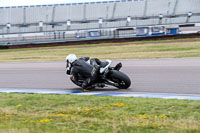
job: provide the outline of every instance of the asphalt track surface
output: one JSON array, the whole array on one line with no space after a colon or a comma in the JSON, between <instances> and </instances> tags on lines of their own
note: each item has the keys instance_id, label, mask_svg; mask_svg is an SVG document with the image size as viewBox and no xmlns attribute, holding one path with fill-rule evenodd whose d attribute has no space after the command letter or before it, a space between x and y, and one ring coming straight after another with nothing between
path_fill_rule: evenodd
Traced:
<instances>
[{"instance_id":1,"label":"asphalt track surface","mask_svg":"<svg viewBox=\"0 0 200 133\"><path fill-rule=\"evenodd\" d=\"M177 58L173 59L169 58L170 59L137 59L117 60L113 60L112 66L115 66L118 62L122 62L123 66L121 71L126 73L130 77L132 84L130 88L126 90L119 90L112 87L107 87L103 89L99 88L92 91L97 92L105 91L124 92L138 92L161 93L165 93L188 94L200 94L200 58ZM80 91L81 89L72 83L67 75L65 75L65 61L57 61L55 62L42 62L20 63L0 63L0 88L6 88L10 89L14 88L21 89L34 89L53 90Z\"/></svg>"}]
</instances>

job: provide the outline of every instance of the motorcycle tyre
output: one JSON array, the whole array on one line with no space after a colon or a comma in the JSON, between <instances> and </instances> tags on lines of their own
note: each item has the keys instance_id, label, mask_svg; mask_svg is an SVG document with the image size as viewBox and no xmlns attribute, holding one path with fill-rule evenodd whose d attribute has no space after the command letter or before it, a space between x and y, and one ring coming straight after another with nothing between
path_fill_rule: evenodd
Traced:
<instances>
[{"instance_id":1,"label":"motorcycle tyre","mask_svg":"<svg viewBox=\"0 0 200 133\"><path fill-rule=\"evenodd\" d=\"M131 83L131 81L129 77L125 74L121 72L116 70L112 70L110 75L109 76L112 81L116 83L116 82L120 84L123 80L124 84L125 85L120 85L116 88L123 89L128 89L130 87Z\"/></svg>"}]
</instances>

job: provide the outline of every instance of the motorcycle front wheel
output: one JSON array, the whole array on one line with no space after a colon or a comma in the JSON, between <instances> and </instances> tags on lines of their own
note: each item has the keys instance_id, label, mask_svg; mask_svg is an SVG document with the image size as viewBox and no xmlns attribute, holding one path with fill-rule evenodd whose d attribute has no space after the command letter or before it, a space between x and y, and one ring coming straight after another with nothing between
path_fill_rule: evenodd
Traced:
<instances>
[{"instance_id":1,"label":"motorcycle front wheel","mask_svg":"<svg viewBox=\"0 0 200 133\"><path fill-rule=\"evenodd\" d=\"M118 84L118 86L116 86L117 88L122 89L128 89L130 87L131 83L131 81L129 77L125 74L121 72L116 70L112 70L109 76L111 81L113 81L113 82Z\"/></svg>"}]
</instances>

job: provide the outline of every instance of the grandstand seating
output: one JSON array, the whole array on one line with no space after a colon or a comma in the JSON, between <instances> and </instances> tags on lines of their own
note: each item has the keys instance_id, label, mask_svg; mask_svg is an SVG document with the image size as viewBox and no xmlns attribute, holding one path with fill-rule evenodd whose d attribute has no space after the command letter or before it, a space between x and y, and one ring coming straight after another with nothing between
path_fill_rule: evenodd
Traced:
<instances>
[{"instance_id":1,"label":"grandstand seating","mask_svg":"<svg viewBox=\"0 0 200 133\"><path fill-rule=\"evenodd\" d=\"M42 28L39 28L39 23L41 20L44 24L41 31L56 31L90 29L96 29L100 27L99 22L100 17L103 19L102 28L110 28L132 26L132 27L141 26L148 26L161 24L162 25L174 24L189 23L200 23L200 0L120 0L122 1L117 0L115 1L98 2L82 3L62 4L48 5L24 6L16 7L0 7L0 34L7 33L33 32L40 32ZM131 21L127 24L127 18L129 16L131 17ZM11 23L11 28L7 29L6 24ZM188 18L188 12L192 12L192 16ZM71 25L67 27L67 21L71 21ZM163 14L163 18L159 19L159 14Z\"/></svg>"}]
</instances>

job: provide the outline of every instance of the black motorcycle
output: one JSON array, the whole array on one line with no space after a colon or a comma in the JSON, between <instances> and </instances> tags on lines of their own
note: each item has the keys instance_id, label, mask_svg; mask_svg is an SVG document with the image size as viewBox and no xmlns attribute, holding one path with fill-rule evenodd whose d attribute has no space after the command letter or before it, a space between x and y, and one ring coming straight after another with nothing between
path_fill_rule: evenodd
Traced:
<instances>
[{"instance_id":1,"label":"black motorcycle","mask_svg":"<svg viewBox=\"0 0 200 133\"><path fill-rule=\"evenodd\" d=\"M92 84L92 88L98 87L102 87L101 88L105 87L105 85L108 85L116 87L120 89L127 89L129 88L131 84L131 80L130 79L127 75L120 71L121 67L122 67L122 63L118 63L115 67L111 67L111 62L113 61L108 60L106 61L101 63L100 67L100 71L98 75L97 81L93 86ZM83 78L81 76L77 79L79 79L79 82L83 82Z\"/></svg>"}]
</instances>

